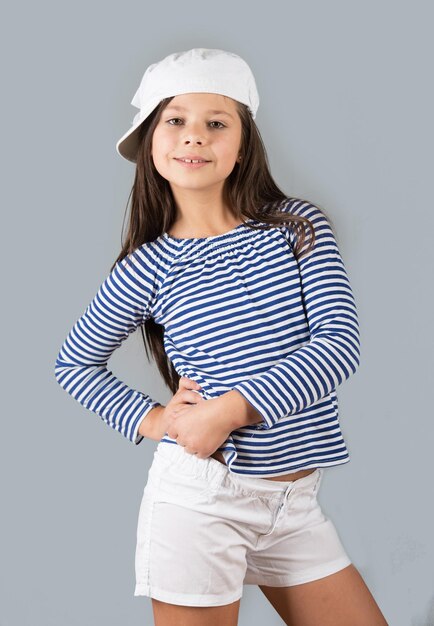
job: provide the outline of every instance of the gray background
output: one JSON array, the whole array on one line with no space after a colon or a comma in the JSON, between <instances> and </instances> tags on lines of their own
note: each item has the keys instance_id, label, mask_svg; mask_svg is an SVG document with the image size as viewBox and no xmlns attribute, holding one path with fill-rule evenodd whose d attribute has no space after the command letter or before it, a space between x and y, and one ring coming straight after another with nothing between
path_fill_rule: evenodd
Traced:
<instances>
[{"instance_id":1,"label":"gray background","mask_svg":"<svg viewBox=\"0 0 434 626\"><path fill-rule=\"evenodd\" d=\"M3 346L1 466L2 484L0 626L85 626L153 623L150 598L133 598L135 531L140 501L156 442L145 440L137 448L66 394L54 380L54 362L63 340L94 294L119 251L122 222L135 168L115 153L115 142L128 128L137 110L129 104L146 67L169 53L200 46L228 49L243 56L254 70L261 99L257 120L276 180L286 192L318 202L332 218L356 298L361 322L362 360L358 373L339 388L341 422L352 462L326 471L319 498L325 512L332 518L349 553L392 626L434 625L434 544L432 536L432 418L433 355L432 240L433 225L432 179L433 163L432 12L428 2L340 1L268 2L256 6L246 2L118 3L74 1L9 4L0 39L2 71L3 273ZM140 334L135 332L110 360L110 368L124 380L164 403L171 398L153 365L147 363ZM283 623L257 587L245 586L239 625Z\"/></svg>"}]
</instances>

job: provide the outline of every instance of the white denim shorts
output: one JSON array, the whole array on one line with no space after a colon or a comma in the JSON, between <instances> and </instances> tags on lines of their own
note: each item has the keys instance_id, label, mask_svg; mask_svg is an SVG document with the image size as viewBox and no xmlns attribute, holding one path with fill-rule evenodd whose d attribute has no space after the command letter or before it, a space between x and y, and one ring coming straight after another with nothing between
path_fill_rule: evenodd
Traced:
<instances>
[{"instance_id":1,"label":"white denim shorts","mask_svg":"<svg viewBox=\"0 0 434 626\"><path fill-rule=\"evenodd\" d=\"M202 459L185 451L184 447L166 442L159 442L150 468L139 511L135 560L136 582L134 596L144 595L169 603L188 606L218 606L232 603L242 597L243 585L291 586L325 577L351 564L332 521L324 515L317 500L317 495L324 469L318 468L310 474L294 481L280 481L231 473L226 465L211 457Z\"/></svg>"}]
</instances>

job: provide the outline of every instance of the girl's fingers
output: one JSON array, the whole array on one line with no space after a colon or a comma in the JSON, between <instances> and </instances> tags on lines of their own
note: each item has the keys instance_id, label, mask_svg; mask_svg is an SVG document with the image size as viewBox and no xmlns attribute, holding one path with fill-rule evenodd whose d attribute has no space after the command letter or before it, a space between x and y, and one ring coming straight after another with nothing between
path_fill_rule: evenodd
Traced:
<instances>
[{"instance_id":1,"label":"girl's fingers","mask_svg":"<svg viewBox=\"0 0 434 626\"><path fill-rule=\"evenodd\" d=\"M195 381L186 377L180 377L178 385L179 385L178 391L173 397L175 404L181 407L187 404L196 404L204 400L199 391L203 388Z\"/></svg>"},{"instance_id":2,"label":"girl's fingers","mask_svg":"<svg viewBox=\"0 0 434 626\"><path fill-rule=\"evenodd\" d=\"M192 390L181 390L177 395L178 401L181 405L190 404L196 404L202 401L205 401L198 391Z\"/></svg>"},{"instance_id":3,"label":"girl's fingers","mask_svg":"<svg viewBox=\"0 0 434 626\"><path fill-rule=\"evenodd\" d=\"M180 377L178 385L179 385L179 388L192 389L201 389L201 386L195 381L186 377Z\"/></svg>"},{"instance_id":4,"label":"girl's fingers","mask_svg":"<svg viewBox=\"0 0 434 626\"><path fill-rule=\"evenodd\" d=\"M200 402L204 402L205 400L198 391L187 389L180 389L173 397L173 402L177 409L177 410L181 410L184 408L188 408L186 405L198 404Z\"/></svg>"}]
</instances>

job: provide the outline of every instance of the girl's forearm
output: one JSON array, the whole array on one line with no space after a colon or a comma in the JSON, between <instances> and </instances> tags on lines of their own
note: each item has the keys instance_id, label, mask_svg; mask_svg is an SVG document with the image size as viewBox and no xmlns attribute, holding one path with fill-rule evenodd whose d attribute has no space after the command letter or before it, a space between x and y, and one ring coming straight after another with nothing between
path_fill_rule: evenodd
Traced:
<instances>
[{"instance_id":1,"label":"girl's forearm","mask_svg":"<svg viewBox=\"0 0 434 626\"><path fill-rule=\"evenodd\" d=\"M244 426L261 423L263 420L262 416L244 397L241 393L236 390L232 390L219 396L219 400L226 405L223 412L227 418L229 427L231 431Z\"/></svg>"},{"instance_id":2,"label":"girl's forearm","mask_svg":"<svg viewBox=\"0 0 434 626\"><path fill-rule=\"evenodd\" d=\"M159 442L165 433L167 425L162 418L164 412L165 406L162 405L152 408L142 421L139 427L139 434L145 437Z\"/></svg>"},{"instance_id":3,"label":"girl's forearm","mask_svg":"<svg viewBox=\"0 0 434 626\"><path fill-rule=\"evenodd\" d=\"M230 431L236 430L238 428L252 424L257 424L262 421L262 417L254 407L245 399L243 395L236 390L232 390L219 396L219 403L224 403L221 413L228 420L228 427ZM164 417L164 412L165 406L161 405L150 410L141 423L139 427L139 434L145 437L159 442L167 431L168 424Z\"/></svg>"}]
</instances>

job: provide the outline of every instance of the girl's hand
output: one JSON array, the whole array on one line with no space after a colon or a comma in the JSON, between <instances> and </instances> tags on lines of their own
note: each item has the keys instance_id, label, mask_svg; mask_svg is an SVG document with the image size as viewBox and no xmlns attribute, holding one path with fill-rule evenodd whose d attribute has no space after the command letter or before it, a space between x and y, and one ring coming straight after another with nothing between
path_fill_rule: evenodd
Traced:
<instances>
[{"instance_id":1,"label":"girl's hand","mask_svg":"<svg viewBox=\"0 0 434 626\"><path fill-rule=\"evenodd\" d=\"M169 426L173 421L180 407L185 405L189 406L199 402L204 402L204 398L197 392L201 388L199 384L192 380L182 376L179 381L179 387L177 392L172 397L166 406L157 407L149 412L150 416L155 410L155 425L153 429L153 436L145 435L159 442L166 433Z\"/></svg>"},{"instance_id":2,"label":"girl's hand","mask_svg":"<svg viewBox=\"0 0 434 626\"><path fill-rule=\"evenodd\" d=\"M165 409L171 407L167 415L168 423L167 433L171 438L176 439L178 444L184 447L186 452L196 455L200 458L208 458L224 442L232 431L226 420L221 419L221 403L218 398L210 399L205 401L198 393L187 390L194 386L199 389L198 384L182 376L180 380L180 390L173 397Z\"/></svg>"}]
</instances>

